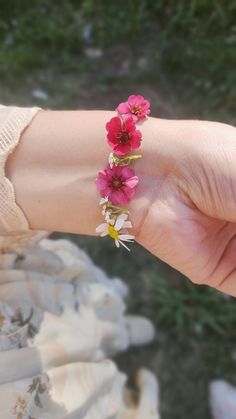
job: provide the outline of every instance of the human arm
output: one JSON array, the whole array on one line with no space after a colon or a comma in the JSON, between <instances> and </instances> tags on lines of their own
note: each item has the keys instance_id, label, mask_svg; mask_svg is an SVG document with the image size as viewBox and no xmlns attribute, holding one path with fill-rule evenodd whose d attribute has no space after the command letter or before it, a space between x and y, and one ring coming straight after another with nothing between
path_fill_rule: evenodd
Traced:
<instances>
[{"instance_id":1,"label":"human arm","mask_svg":"<svg viewBox=\"0 0 236 419\"><path fill-rule=\"evenodd\" d=\"M135 163L135 172L141 178L134 199L130 202L131 218L134 228L132 232L143 246L197 283L205 283L236 296L236 264L234 255L236 248L236 172L235 168L236 154L236 129L229 125L205 121L180 121L149 118L138 128L143 132L142 158ZM93 235L97 225L102 222L101 209L98 204L99 198L94 181L98 171L106 164L109 150L106 140L105 123L116 114L111 111L45 111L41 110L36 116L30 125L23 133L19 145L9 157L6 166L6 173L14 184L17 201L28 218L31 228Z\"/></svg>"}]
</instances>

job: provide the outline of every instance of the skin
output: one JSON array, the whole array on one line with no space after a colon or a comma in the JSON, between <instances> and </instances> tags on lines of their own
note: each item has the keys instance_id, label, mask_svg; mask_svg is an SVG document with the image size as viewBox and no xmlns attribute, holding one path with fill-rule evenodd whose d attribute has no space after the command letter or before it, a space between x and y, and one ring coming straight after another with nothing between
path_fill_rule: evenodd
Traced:
<instances>
[{"instance_id":1,"label":"skin","mask_svg":"<svg viewBox=\"0 0 236 419\"><path fill-rule=\"evenodd\" d=\"M152 253L184 274L196 284L207 284L236 297L236 128L226 124L206 121L184 120L167 120L150 117L136 127L143 133L143 143L141 149L142 159L136 161L133 166L140 179L135 196L130 202L130 219L134 228L128 232L134 234L137 241ZM106 165L110 149L106 141L105 123L117 112L105 111L45 111L41 110L35 117L31 123L22 134L21 141L9 157L6 164L6 174L14 185L17 202L24 212L32 229L37 229L95 235L95 227L103 222L101 208L98 204L100 198L94 182L98 171Z\"/></svg>"}]
</instances>

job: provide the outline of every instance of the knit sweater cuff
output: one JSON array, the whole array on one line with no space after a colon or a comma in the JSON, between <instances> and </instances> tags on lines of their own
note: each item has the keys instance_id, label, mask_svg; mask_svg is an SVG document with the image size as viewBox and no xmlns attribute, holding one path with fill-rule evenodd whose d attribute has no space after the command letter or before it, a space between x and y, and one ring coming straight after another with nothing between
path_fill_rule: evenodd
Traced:
<instances>
[{"instance_id":1,"label":"knit sweater cuff","mask_svg":"<svg viewBox=\"0 0 236 419\"><path fill-rule=\"evenodd\" d=\"M20 232L30 230L29 223L23 211L17 203L13 184L10 181L5 174L5 167L6 161L10 153L12 153L19 142L23 131L30 123L36 114L41 108L37 107L25 108L10 106L4 106L0 105L0 235L6 235L10 233Z\"/></svg>"}]
</instances>

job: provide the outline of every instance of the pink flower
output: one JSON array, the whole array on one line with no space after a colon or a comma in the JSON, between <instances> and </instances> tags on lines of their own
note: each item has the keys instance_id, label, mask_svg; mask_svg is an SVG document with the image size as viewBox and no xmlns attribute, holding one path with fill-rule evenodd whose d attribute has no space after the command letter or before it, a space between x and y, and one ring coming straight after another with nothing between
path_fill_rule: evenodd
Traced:
<instances>
[{"instance_id":1,"label":"pink flower","mask_svg":"<svg viewBox=\"0 0 236 419\"><path fill-rule=\"evenodd\" d=\"M133 196L135 192L135 187L139 181L138 177L134 175L134 170L127 167L117 166L113 166L111 169L109 163L104 170L99 171L98 176L96 180L96 186L100 189L100 193L102 197L106 197L115 205L123 205L128 203Z\"/></svg>"},{"instance_id":2,"label":"pink flower","mask_svg":"<svg viewBox=\"0 0 236 419\"><path fill-rule=\"evenodd\" d=\"M144 97L140 95L132 95L128 97L128 101L119 104L116 110L118 111L118 112L123 118L125 121L128 117L132 117L133 121L136 122L146 117L150 112L150 102L144 99Z\"/></svg>"},{"instance_id":3,"label":"pink flower","mask_svg":"<svg viewBox=\"0 0 236 419\"><path fill-rule=\"evenodd\" d=\"M136 149L140 147L142 135L140 131L136 130L136 128L132 118L128 117L126 121L122 121L119 117L114 117L106 124L106 128L108 132L107 137L108 143L117 155L124 155L129 153L132 149Z\"/></svg>"}]
</instances>

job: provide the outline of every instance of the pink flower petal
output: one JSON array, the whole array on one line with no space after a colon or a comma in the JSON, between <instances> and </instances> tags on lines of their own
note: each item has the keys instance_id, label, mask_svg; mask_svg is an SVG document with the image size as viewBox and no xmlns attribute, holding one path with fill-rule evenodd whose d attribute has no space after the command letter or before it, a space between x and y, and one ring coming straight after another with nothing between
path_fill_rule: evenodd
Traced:
<instances>
[{"instance_id":1,"label":"pink flower petal","mask_svg":"<svg viewBox=\"0 0 236 419\"><path fill-rule=\"evenodd\" d=\"M100 189L102 189L106 188L107 184L107 180L101 178L97 178L95 182L96 186Z\"/></svg>"},{"instance_id":2,"label":"pink flower petal","mask_svg":"<svg viewBox=\"0 0 236 419\"><path fill-rule=\"evenodd\" d=\"M124 125L123 130L125 131L132 132L136 130L136 129L132 116L129 115L125 121L124 120Z\"/></svg>"},{"instance_id":3,"label":"pink flower petal","mask_svg":"<svg viewBox=\"0 0 236 419\"><path fill-rule=\"evenodd\" d=\"M129 153L131 149L131 145L129 144L118 144L114 146L114 150L117 155L125 155Z\"/></svg>"},{"instance_id":4,"label":"pink flower petal","mask_svg":"<svg viewBox=\"0 0 236 419\"><path fill-rule=\"evenodd\" d=\"M141 144L141 140L136 140L132 141L131 145L132 149L136 149L140 148Z\"/></svg>"},{"instance_id":5,"label":"pink flower petal","mask_svg":"<svg viewBox=\"0 0 236 419\"><path fill-rule=\"evenodd\" d=\"M129 178L134 176L135 173L134 170L128 167L123 167L122 170L123 168L122 173L122 175L124 179L129 179Z\"/></svg>"},{"instance_id":6,"label":"pink flower petal","mask_svg":"<svg viewBox=\"0 0 236 419\"><path fill-rule=\"evenodd\" d=\"M128 197L122 190L117 190L119 191L114 191L111 196L110 199L113 204L122 205L123 205L129 202L129 198Z\"/></svg>"},{"instance_id":7,"label":"pink flower petal","mask_svg":"<svg viewBox=\"0 0 236 419\"><path fill-rule=\"evenodd\" d=\"M107 177L106 172L105 170L101 170L98 172L98 176L102 178L106 179L106 175Z\"/></svg>"},{"instance_id":8,"label":"pink flower petal","mask_svg":"<svg viewBox=\"0 0 236 419\"><path fill-rule=\"evenodd\" d=\"M138 115L132 114L133 120L135 123L139 120L139 119Z\"/></svg>"},{"instance_id":9,"label":"pink flower petal","mask_svg":"<svg viewBox=\"0 0 236 419\"><path fill-rule=\"evenodd\" d=\"M108 169L107 171L111 177L117 176L121 176L123 173L123 167L119 166L113 166L112 168L108 167L107 169Z\"/></svg>"},{"instance_id":10,"label":"pink flower petal","mask_svg":"<svg viewBox=\"0 0 236 419\"><path fill-rule=\"evenodd\" d=\"M134 176L130 178L125 181L125 186L128 186L129 188L133 188L138 184L139 180L138 176Z\"/></svg>"},{"instance_id":11,"label":"pink flower petal","mask_svg":"<svg viewBox=\"0 0 236 419\"><path fill-rule=\"evenodd\" d=\"M143 103L142 102L144 101L144 97L141 95L137 95L136 98L137 98L137 102Z\"/></svg>"},{"instance_id":12,"label":"pink flower petal","mask_svg":"<svg viewBox=\"0 0 236 419\"><path fill-rule=\"evenodd\" d=\"M145 112L146 111L150 108L150 102L146 100L145 100L143 104L142 103L142 108Z\"/></svg>"},{"instance_id":13,"label":"pink flower petal","mask_svg":"<svg viewBox=\"0 0 236 419\"><path fill-rule=\"evenodd\" d=\"M113 151L114 149L114 148L117 144L117 139L112 135L108 136L110 135L108 133L107 140L108 144L112 149Z\"/></svg>"},{"instance_id":14,"label":"pink flower petal","mask_svg":"<svg viewBox=\"0 0 236 419\"><path fill-rule=\"evenodd\" d=\"M135 189L130 189L128 186L127 188L125 187L124 186L123 190L129 201L132 197L133 197L135 193Z\"/></svg>"},{"instance_id":15,"label":"pink flower petal","mask_svg":"<svg viewBox=\"0 0 236 419\"><path fill-rule=\"evenodd\" d=\"M127 102L122 102L124 103L120 103L117 108L118 113L123 114L128 113L129 111L129 107Z\"/></svg>"},{"instance_id":16,"label":"pink flower petal","mask_svg":"<svg viewBox=\"0 0 236 419\"><path fill-rule=\"evenodd\" d=\"M142 135L140 131L136 131L138 132L135 132L134 136L132 137L131 146L133 149L138 148L140 147L141 143L141 139Z\"/></svg>"},{"instance_id":17,"label":"pink flower petal","mask_svg":"<svg viewBox=\"0 0 236 419\"><path fill-rule=\"evenodd\" d=\"M105 169L106 177L109 176L110 178L113 174L115 170L115 165L112 169L108 163Z\"/></svg>"},{"instance_id":18,"label":"pink flower petal","mask_svg":"<svg viewBox=\"0 0 236 419\"><path fill-rule=\"evenodd\" d=\"M131 106L133 106L137 104L137 96L135 95L130 95L128 98L128 104Z\"/></svg>"},{"instance_id":19,"label":"pink flower petal","mask_svg":"<svg viewBox=\"0 0 236 419\"><path fill-rule=\"evenodd\" d=\"M113 117L106 125L106 129L109 131L117 131L121 130L121 123L122 123L119 117Z\"/></svg>"},{"instance_id":20,"label":"pink flower petal","mask_svg":"<svg viewBox=\"0 0 236 419\"><path fill-rule=\"evenodd\" d=\"M114 190L110 187L105 187L107 188L104 188L101 192L102 197L104 197L108 196L108 198L109 198L113 191Z\"/></svg>"},{"instance_id":21,"label":"pink flower petal","mask_svg":"<svg viewBox=\"0 0 236 419\"><path fill-rule=\"evenodd\" d=\"M132 113L130 113L129 116L130 117L132 118L134 123L136 123L138 120L138 116Z\"/></svg>"}]
</instances>

